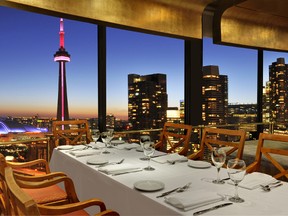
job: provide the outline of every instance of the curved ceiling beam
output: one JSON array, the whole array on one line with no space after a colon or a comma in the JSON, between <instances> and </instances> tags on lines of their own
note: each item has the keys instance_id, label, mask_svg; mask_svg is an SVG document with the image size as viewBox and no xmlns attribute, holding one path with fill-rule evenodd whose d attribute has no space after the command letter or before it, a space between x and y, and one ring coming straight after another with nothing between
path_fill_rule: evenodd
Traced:
<instances>
[{"instance_id":1,"label":"curved ceiling beam","mask_svg":"<svg viewBox=\"0 0 288 216\"><path fill-rule=\"evenodd\" d=\"M183 0L179 1L171 0L99 0L61 0L6 0L4 1L0 1L0 5L31 11L39 13L77 20L99 24L103 23L109 26L135 30L183 38L195 38L202 39L202 14L206 6L215 0Z\"/></svg>"},{"instance_id":2,"label":"curved ceiling beam","mask_svg":"<svg viewBox=\"0 0 288 216\"><path fill-rule=\"evenodd\" d=\"M214 43L248 47L271 50L284 51L288 51L288 17L287 15L288 1L278 0L247 0L243 2L233 6L224 11L219 8L214 15L213 35Z\"/></svg>"}]
</instances>

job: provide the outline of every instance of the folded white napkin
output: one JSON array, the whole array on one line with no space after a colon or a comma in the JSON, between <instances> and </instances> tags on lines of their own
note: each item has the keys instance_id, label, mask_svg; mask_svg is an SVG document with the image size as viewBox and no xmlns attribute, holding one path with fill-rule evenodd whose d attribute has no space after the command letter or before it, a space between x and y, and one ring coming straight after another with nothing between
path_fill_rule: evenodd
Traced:
<instances>
[{"instance_id":1,"label":"folded white napkin","mask_svg":"<svg viewBox=\"0 0 288 216\"><path fill-rule=\"evenodd\" d=\"M126 164L120 164L108 165L104 167L100 167L99 170L99 171L103 172L107 174L115 174L131 171L141 170L142 169L138 166L136 166L132 164L124 163Z\"/></svg>"},{"instance_id":2,"label":"folded white napkin","mask_svg":"<svg viewBox=\"0 0 288 216\"><path fill-rule=\"evenodd\" d=\"M240 182L238 186L247 189L252 190L257 188L261 186L259 185L264 185L274 181L276 181L276 179L269 175L262 173L258 172L254 172L250 174L247 174L241 182ZM227 183L234 184L232 180L228 180L230 181Z\"/></svg>"},{"instance_id":3,"label":"folded white napkin","mask_svg":"<svg viewBox=\"0 0 288 216\"><path fill-rule=\"evenodd\" d=\"M140 145L136 143L123 143L125 144L121 144L114 147L115 148L120 150L127 149L128 150L139 147Z\"/></svg>"},{"instance_id":4,"label":"folded white napkin","mask_svg":"<svg viewBox=\"0 0 288 216\"><path fill-rule=\"evenodd\" d=\"M181 209L184 211L192 210L193 209L210 204L218 202L223 200L223 197L219 195L214 192L210 192L206 190L202 189L197 190L193 191L193 195L191 192L187 193L180 193L176 195L167 197L165 197L165 201L170 204L177 208Z\"/></svg>"},{"instance_id":5,"label":"folded white napkin","mask_svg":"<svg viewBox=\"0 0 288 216\"><path fill-rule=\"evenodd\" d=\"M187 157L183 156L184 155L180 155L177 153L170 153L172 154L168 154L164 156L152 158L151 160L152 160L159 163L165 163L169 161L169 162L173 162L177 161L182 162L188 161Z\"/></svg>"},{"instance_id":6,"label":"folded white napkin","mask_svg":"<svg viewBox=\"0 0 288 216\"><path fill-rule=\"evenodd\" d=\"M90 146L93 148L104 148L105 147L105 143L99 142L94 143L96 142L91 142L87 145Z\"/></svg>"},{"instance_id":7,"label":"folded white napkin","mask_svg":"<svg viewBox=\"0 0 288 216\"><path fill-rule=\"evenodd\" d=\"M77 157L86 156L97 154L100 154L101 152L101 150L91 149L87 149L85 150L80 150L74 151L70 151L70 155L71 154Z\"/></svg>"}]
</instances>

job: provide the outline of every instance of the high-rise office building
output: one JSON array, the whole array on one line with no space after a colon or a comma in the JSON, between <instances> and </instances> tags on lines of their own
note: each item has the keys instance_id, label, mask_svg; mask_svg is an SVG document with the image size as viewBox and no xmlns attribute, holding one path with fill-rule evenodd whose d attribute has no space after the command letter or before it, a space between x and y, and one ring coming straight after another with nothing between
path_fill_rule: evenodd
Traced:
<instances>
[{"instance_id":1,"label":"high-rise office building","mask_svg":"<svg viewBox=\"0 0 288 216\"><path fill-rule=\"evenodd\" d=\"M57 116L57 120L61 120L61 121L70 119L69 118L68 103L67 95L66 74L66 62L70 62L70 57L69 53L65 50L64 45L64 25L62 17L60 20L60 30L59 34L60 38L60 45L59 49L54 55L54 60L55 62L59 62L59 74L58 93L58 97Z\"/></svg>"},{"instance_id":2,"label":"high-rise office building","mask_svg":"<svg viewBox=\"0 0 288 216\"><path fill-rule=\"evenodd\" d=\"M167 101L166 78L166 74L154 74L141 76L136 74L128 74L128 115L129 123L133 126L130 128L134 130L149 129L158 128L162 128L167 119L166 113L167 109Z\"/></svg>"},{"instance_id":3,"label":"high-rise office building","mask_svg":"<svg viewBox=\"0 0 288 216\"><path fill-rule=\"evenodd\" d=\"M288 116L288 96L287 98L288 83L287 78L288 80L288 65L284 63L286 62L284 58L277 58L277 61L272 63L272 65L269 65L269 86L270 92L269 90L270 106L270 121L273 122L277 122L278 126L286 128L287 124Z\"/></svg>"},{"instance_id":4,"label":"high-rise office building","mask_svg":"<svg viewBox=\"0 0 288 216\"><path fill-rule=\"evenodd\" d=\"M228 79L227 75L219 75L219 67L214 65L203 66L203 79L202 94L203 96L202 113L203 125L209 125L226 124L226 117L228 110Z\"/></svg>"},{"instance_id":5,"label":"high-rise office building","mask_svg":"<svg viewBox=\"0 0 288 216\"><path fill-rule=\"evenodd\" d=\"M263 85L263 112L262 116L263 118L263 122L270 122L270 112L271 114L270 109L270 97L269 97L271 89L270 91L270 83L268 80L265 85L264 87Z\"/></svg>"}]
</instances>

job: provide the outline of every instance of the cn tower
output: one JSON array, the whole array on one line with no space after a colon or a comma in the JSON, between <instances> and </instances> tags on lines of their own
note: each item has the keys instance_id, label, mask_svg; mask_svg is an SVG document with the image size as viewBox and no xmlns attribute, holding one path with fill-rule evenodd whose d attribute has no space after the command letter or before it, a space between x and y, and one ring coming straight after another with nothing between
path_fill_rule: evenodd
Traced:
<instances>
[{"instance_id":1,"label":"cn tower","mask_svg":"<svg viewBox=\"0 0 288 216\"><path fill-rule=\"evenodd\" d=\"M70 54L65 50L64 45L64 23L62 17L60 20L60 30L59 34L60 38L60 47L58 51L54 54L54 60L55 62L59 62L59 74L58 95L57 116L57 120L63 121L65 120L69 120L68 101L67 96L66 75L66 68L65 66L66 62L70 62Z\"/></svg>"}]
</instances>

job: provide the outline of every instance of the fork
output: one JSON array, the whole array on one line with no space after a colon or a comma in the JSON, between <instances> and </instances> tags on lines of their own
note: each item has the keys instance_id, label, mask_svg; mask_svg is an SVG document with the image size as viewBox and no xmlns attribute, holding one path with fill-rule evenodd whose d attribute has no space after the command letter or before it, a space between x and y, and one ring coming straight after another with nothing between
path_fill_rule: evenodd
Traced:
<instances>
[{"instance_id":1,"label":"fork","mask_svg":"<svg viewBox=\"0 0 288 216\"><path fill-rule=\"evenodd\" d=\"M124 159L121 160L117 162L112 162L108 163L98 166L99 167L97 168L102 167L109 165L119 164L123 163Z\"/></svg>"},{"instance_id":2,"label":"fork","mask_svg":"<svg viewBox=\"0 0 288 216\"><path fill-rule=\"evenodd\" d=\"M179 193L183 192L189 188L191 184L191 182L188 183L182 187L175 188L175 189L165 192L155 198L158 198L166 196L174 192L178 192Z\"/></svg>"}]
</instances>

